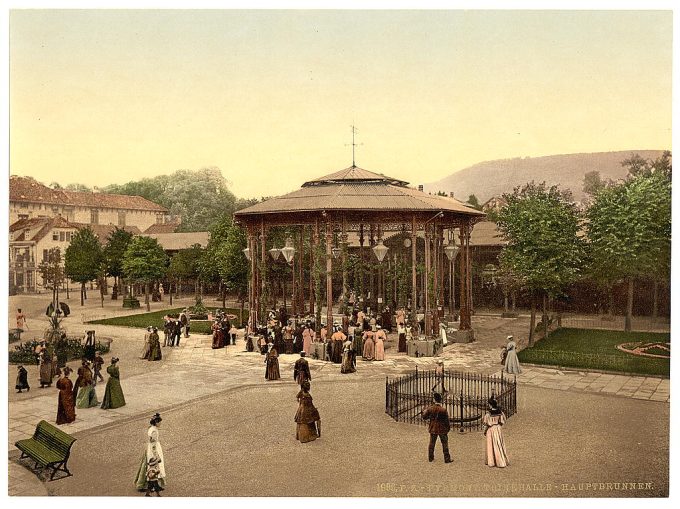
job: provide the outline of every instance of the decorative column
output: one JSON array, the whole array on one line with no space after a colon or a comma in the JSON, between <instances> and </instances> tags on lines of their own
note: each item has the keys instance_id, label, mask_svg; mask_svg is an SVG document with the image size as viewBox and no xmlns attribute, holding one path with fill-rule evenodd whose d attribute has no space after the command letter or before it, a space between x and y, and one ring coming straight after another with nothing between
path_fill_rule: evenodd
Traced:
<instances>
[{"instance_id":1,"label":"decorative column","mask_svg":"<svg viewBox=\"0 0 680 509\"><path fill-rule=\"evenodd\" d=\"M326 322L327 330L329 330L333 323L333 311L332 306L333 302L332 281L332 250L333 236L332 223L327 221L326 226L326 235L325 233L326 241L326 295L327 313Z\"/></svg>"},{"instance_id":2,"label":"decorative column","mask_svg":"<svg viewBox=\"0 0 680 509\"><path fill-rule=\"evenodd\" d=\"M411 243L412 273L412 296L411 300L412 314L411 318L415 320L417 313L417 255L416 250L417 240L416 219L415 214L412 219Z\"/></svg>"},{"instance_id":3,"label":"decorative column","mask_svg":"<svg viewBox=\"0 0 680 509\"><path fill-rule=\"evenodd\" d=\"M318 271L316 260L316 252L319 239L319 225L317 220L314 225L314 229L311 235L312 239L311 243L310 264L310 314L315 316L315 281L314 283L316 269ZM320 329L320 324L316 323L316 328L318 332Z\"/></svg>"},{"instance_id":4,"label":"decorative column","mask_svg":"<svg viewBox=\"0 0 680 509\"><path fill-rule=\"evenodd\" d=\"M377 308L377 301L375 285L375 279L373 270L369 270L370 293L371 297L370 301L371 307L372 312L375 312ZM375 245L375 237L374 226L372 223L370 226L369 249L369 260L373 261L372 250ZM373 305L374 301L376 304L375 308Z\"/></svg>"},{"instance_id":5,"label":"decorative column","mask_svg":"<svg viewBox=\"0 0 680 509\"><path fill-rule=\"evenodd\" d=\"M249 301L249 306L250 320L254 331L257 324L258 313L257 312L258 305L257 292L258 284L256 244L256 236L250 227L248 229L248 246L250 257L250 278Z\"/></svg>"},{"instance_id":6,"label":"decorative column","mask_svg":"<svg viewBox=\"0 0 680 509\"><path fill-rule=\"evenodd\" d=\"M463 331L471 331L471 311L470 304L471 282L470 264L469 243L470 234L469 233L470 225L467 223L460 227L460 245L461 249L460 270L461 283L460 298L460 325L459 329Z\"/></svg>"},{"instance_id":7,"label":"decorative column","mask_svg":"<svg viewBox=\"0 0 680 509\"><path fill-rule=\"evenodd\" d=\"M299 313L304 315L304 288L305 290L303 269L304 261L304 239L306 226L302 225L300 229L298 266L298 277L299 285L298 283L297 304L297 309Z\"/></svg>"},{"instance_id":8,"label":"decorative column","mask_svg":"<svg viewBox=\"0 0 680 509\"><path fill-rule=\"evenodd\" d=\"M342 277L343 299L343 304L346 309L349 296L349 291L347 283L347 249L348 237L346 229L346 221L343 215L342 225L341 240L341 249Z\"/></svg>"},{"instance_id":9,"label":"decorative column","mask_svg":"<svg viewBox=\"0 0 680 509\"><path fill-rule=\"evenodd\" d=\"M359 287L360 297L360 308L363 312L365 305L364 278L364 248L364 225L360 223L359 230L360 255L359 257L360 261L359 268L360 274L359 281L360 289Z\"/></svg>"},{"instance_id":10,"label":"decorative column","mask_svg":"<svg viewBox=\"0 0 680 509\"><path fill-rule=\"evenodd\" d=\"M425 267L424 290L425 325L425 336L429 338L432 334L432 319L430 305L430 274L432 269L431 264L431 245L432 236L429 230L429 225L425 225L425 230Z\"/></svg>"}]
</instances>

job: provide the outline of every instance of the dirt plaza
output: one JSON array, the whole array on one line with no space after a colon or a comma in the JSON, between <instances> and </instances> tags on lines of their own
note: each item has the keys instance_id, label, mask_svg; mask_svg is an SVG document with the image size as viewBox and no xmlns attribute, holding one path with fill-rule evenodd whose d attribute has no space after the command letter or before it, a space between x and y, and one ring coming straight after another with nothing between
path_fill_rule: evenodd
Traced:
<instances>
[{"instance_id":1,"label":"dirt plaza","mask_svg":"<svg viewBox=\"0 0 680 509\"><path fill-rule=\"evenodd\" d=\"M385 362L358 362L357 373L341 375L339 366L311 359L312 394L322 419L322 438L304 445L295 440L296 385L292 379L292 365L298 355L281 355L281 381L265 382L262 356L244 351L242 339L227 349L211 350L209 337L193 334L177 348L163 348L164 360L154 363L138 359L144 331L110 326L90 326L81 322L124 312L116 304L106 300L104 310L91 300L83 309L76 305L64 324L71 336L93 327L99 336L113 338L111 354L119 357L127 406L114 410L78 409L76 421L61 428L77 438L68 465L74 476L45 483L27 469L12 443L30 435L40 418L54 423L58 391L33 385L30 393L16 394L12 389L16 370L10 365L9 421L10 495L45 494L67 496L139 496L132 483L143 451L149 416L159 410L163 416L161 435L168 475L167 496L262 496L473 497L477 496L522 497L660 497L668 494L669 380L526 367L518 379L518 413L503 427L511 465L505 469L492 469L484 465L482 432L449 433L453 463L445 466L439 448L434 463L427 463L427 427L395 422L384 413L385 377L408 372L418 365L427 369L435 362L429 358L412 359L395 353L394 340L389 339ZM448 346L443 356L447 368L494 374L500 368L496 357L507 332L518 334L525 326L524 320L479 316L472 321L479 333L476 344ZM10 297L10 312L21 306L28 315L28 339L45 321L41 296ZM37 381L36 366L29 367L29 382ZM96 386L101 400L103 384Z\"/></svg>"}]
</instances>

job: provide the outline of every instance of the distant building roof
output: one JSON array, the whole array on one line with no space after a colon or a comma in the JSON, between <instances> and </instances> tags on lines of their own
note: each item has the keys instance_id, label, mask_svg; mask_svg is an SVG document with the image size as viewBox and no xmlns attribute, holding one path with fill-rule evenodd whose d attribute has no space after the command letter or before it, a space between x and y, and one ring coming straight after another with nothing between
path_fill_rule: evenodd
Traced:
<instances>
[{"instance_id":1,"label":"distant building roof","mask_svg":"<svg viewBox=\"0 0 680 509\"><path fill-rule=\"evenodd\" d=\"M82 223L70 223L79 229L90 228L99 239L102 245L107 243L109 235L116 229L116 226L111 224L105 225ZM133 226L118 227L134 235L138 235L142 233L139 227Z\"/></svg>"},{"instance_id":2,"label":"distant building roof","mask_svg":"<svg viewBox=\"0 0 680 509\"><path fill-rule=\"evenodd\" d=\"M53 189L29 177L14 176L10 176L9 191L10 202L22 202L41 203L58 205L131 210L139 210L163 212L167 212L167 209L140 196L119 195L94 192L78 192L61 189Z\"/></svg>"},{"instance_id":3,"label":"distant building roof","mask_svg":"<svg viewBox=\"0 0 680 509\"><path fill-rule=\"evenodd\" d=\"M55 228L70 229L79 229L76 225L68 222L65 218L60 216L56 217L44 217L21 219L10 225L9 231L11 240L15 242L37 242L43 238L50 231Z\"/></svg>"},{"instance_id":4,"label":"distant building roof","mask_svg":"<svg viewBox=\"0 0 680 509\"><path fill-rule=\"evenodd\" d=\"M171 233L175 233L176 229L179 227L180 223L172 222L160 224L153 224L146 229L144 233L148 234Z\"/></svg>"},{"instance_id":5,"label":"distant building roof","mask_svg":"<svg viewBox=\"0 0 680 509\"><path fill-rule=\"evenodd\" d=\"M178 251L178 250L191 248L193 245L198 244L202 247L206 246L210 237L210 232L183 232L181 233L162 233L152 234L144 233L140 235L148 237L155 238L163 248L165 251Z\"/></svg>"},{"instance_id":6,"label":"distant building roof","mask_svg":"<svg viewBox=\"0 0 680 509\"><path fill-rule=\"evenodd\" d=\"M508 242L504 239L499 231L495 222L491 221L481 221L476 224L471 232L470 243L471 246L505 246Z\"/></svg>"}]
</instances>

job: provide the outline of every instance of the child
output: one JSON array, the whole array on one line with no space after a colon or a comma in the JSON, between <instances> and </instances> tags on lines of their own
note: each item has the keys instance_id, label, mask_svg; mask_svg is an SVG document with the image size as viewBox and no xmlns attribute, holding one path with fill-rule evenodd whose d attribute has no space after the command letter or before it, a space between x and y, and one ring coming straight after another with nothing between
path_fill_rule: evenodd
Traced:
<instances>
[{"instance_id":1,"label":"child","mask_svg":"<svg viewBox=\"0 0 680 509\"><path fill-rule=\"evenodd\" d=\"M156 457L152 457L148 463L146 476L147 480L147 490L145 496L151 496L151 493L154 492L160 497L160 492L163 488L160 487L158 481L160 473L159 465L160 461Z\"/></svg>"},{"instance_id":2,"label":"child","mask_svg":"<svg viewBox=\"0 0 680 509\"><path fill-rule=\"evenodd\" d=\"M18 374L15 387L18 393L22 393L22 390L25 389L30 392L30 387L28 381L28 376L27 371L21 364L18 368Z\"/></svg>"}]
</instances>

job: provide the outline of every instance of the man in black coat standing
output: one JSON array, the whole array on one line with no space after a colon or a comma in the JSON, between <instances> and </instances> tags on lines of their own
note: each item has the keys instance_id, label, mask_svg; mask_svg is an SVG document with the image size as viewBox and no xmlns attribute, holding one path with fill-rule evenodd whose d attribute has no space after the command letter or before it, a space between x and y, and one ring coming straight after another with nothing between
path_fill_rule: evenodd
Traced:
<instances>
[{"instance_id":1,"label":"man in black coat standing","mask_svg":"<svg viewBox=\"0 0 680 509\"><path fill-rule=\"evenodd\" d=\"M305 357L306 353L303 349L300 353L300 358L295 362L294 367L294 379L300 386L306 380L311 382L311 375L309 365L307 360Z\"/></svg>"},{"instance_id":2,"label":"man in black coat standing","mask_svg":"<svg viewBox=\"0 0 680 509\"><path fill-rule=\"evenodd\" d=\"M439 437L442 445L445 463L452 463L448 446L448 433L450 430L450 420L447 410L442 404L442 395L439 393L434 393L434 404L427 408L422 414L422 418L430 421L429 426L430 440L428 450L428 458L430 462L434 461L434 451L437 437Z\"/></svg>"}]
</instances>

